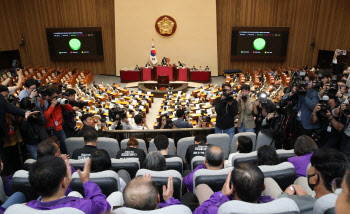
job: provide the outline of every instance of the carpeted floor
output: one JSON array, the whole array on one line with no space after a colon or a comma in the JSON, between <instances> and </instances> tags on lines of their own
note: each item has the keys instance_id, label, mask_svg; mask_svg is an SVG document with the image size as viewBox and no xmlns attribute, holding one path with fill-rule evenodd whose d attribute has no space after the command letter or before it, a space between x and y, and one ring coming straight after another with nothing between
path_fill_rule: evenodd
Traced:
<instances>
[{"instance_id":1,"label":"carpeted floor","mask_svg":"<svg viewBox=\"0 0 350 214\"><path fill-rule=\"evenodd\" d=\"M113 83L117 83L120 86L129 88L129 90L134 92L138 90L136 85L140 82L130 83L121 83L120 81L120 77L104 75L94 75L94 80L96 83L100 83L112 85ZM156 116L158 115L158 111L160 108L162 102L162 98L154 98L154 102L151 109L149 114L147 114L147 118L146 120L148 125L150 129L153 129L153 125L156 121ZM225 82L225 77L223 76L220 76L216 77L212 77L211 84L216 84L220 85ZM190 86L188 89L187 93L192 93L192 92L196 87L200 87L204 84L199 83L189 82Z\"/></svg>"}]
</instances>

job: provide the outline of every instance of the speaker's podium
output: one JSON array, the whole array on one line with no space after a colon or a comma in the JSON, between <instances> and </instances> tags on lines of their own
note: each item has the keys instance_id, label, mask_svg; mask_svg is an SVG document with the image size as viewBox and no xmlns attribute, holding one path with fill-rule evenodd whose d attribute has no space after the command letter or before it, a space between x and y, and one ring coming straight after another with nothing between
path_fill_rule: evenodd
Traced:
<instances>
[{"instance_id":1,"label":"speaker's podium","mask_svg":"<svg viewBox=\"0 0 350 214\"><path fill-rule=\"evenodd\" d=\"M157 82L159 90L166 90L169 84L169 76L158 76L158 78Z\"/></svg>"}]
</instances>

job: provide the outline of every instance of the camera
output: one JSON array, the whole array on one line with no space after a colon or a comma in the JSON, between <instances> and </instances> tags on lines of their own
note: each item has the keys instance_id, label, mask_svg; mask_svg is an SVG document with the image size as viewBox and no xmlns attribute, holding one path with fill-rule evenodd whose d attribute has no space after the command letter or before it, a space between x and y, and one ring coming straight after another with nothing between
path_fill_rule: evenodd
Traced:
<instances>
[{"instance_id":1,"label":"camera","mask_svg":"<svg viewBox=\"0 0 350 214\"><path fill-rule=\"evenodd\" d=\"M320 116L324 116L323 117L328 113L326 112L330 111L330 108L328 104L329 97L327 96L323 96L320 100L320 106L321 108L319 112Z\"/></svg>"},{"instance_id":2,"label":"camera","mask_svg":"<svg viewBox=\"0 0 350 214\"><path fill-rule=\"evenodd\" d=\"M64 98L55 97L52 99L56 99L58 103L58 104L65 105L66 105L70 102L68 100Z\"/></svg>"},{"instance_id":3,"label":"camera","mask_svg":"<svg viewBox=\"0 0 350 214\"><path fill-rule=\"evenodd\" d=\"M202 121L208 123L212 122L211 121L211 118L208 114L207 116L203 115L202 117Z\"/></svg>"},{"instance_id":4,"label":"camera","mask_svg":"<svg viewBox=\"0 0 350 214\"><path fill-rule=\"evenodd\" d=\"M7 98L7 101L12 104L14 104L17 100L18 102L18 98L13 95L14 94L9 94Z\"/></svg>"},{"instance_id":5,"label":"camera","mask_svg":"<svg viewBox=\"0 0 350 214\"><path fill-rule=\"evenodd\" d=\"M246 102L248 98L247 95L242 95L241 100L242 98L242 101Z\"/></svg>"},{"instance_id":6,"label":"camera","mask_svg":"<svg viewBox=\"0 0 350 214\"><path fill-rule=\"evenodd\" d=\"M261 92L258 97L258 100L260 104L261 104L263 108L267 108L268 104L267 103L267 94L265 92Z\"/></svg>"},{"instance_id":7,"label":"camera","mask_svg":"<svg viewBox=\"0 0 350 214\"><path fill-rule=\"evenodd\" d=\"M117 120L120 120L122 114L124 114L124 111L122 109L118 108L114 108L110 110L109 111L109 119L112 123L113 122Z\"/></svg>"},{"instance_id":8,"label":"camera","mask_svg":"<svg viewBox=\"0 0 350 214\"><path fill-rule=\"evenodd\" d=\"M100 122L102 123L106 123L107 120L105 116L103 116L102 118L101 116Z\"/></svg>"}]
</instances>

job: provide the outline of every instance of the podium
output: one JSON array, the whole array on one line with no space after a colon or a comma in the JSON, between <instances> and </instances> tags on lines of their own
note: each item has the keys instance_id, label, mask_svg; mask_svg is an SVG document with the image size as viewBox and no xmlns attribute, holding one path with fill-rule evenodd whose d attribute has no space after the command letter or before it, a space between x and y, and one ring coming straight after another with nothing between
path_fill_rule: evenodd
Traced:
<instances>
[{"instance_id":1,"label":"podium","mask_svg":"<svg viewBox=\"0 0 350 214\"><path fill-rule=\"evenodd\" d=\"M158 80L157 81L159 90L166 90L169 84L169 76L158 76Z\"/></svg>"},{"instance_id":2,"label":"podium","mask_svg":"<svg viewBox=\"0 0 350 214\"><path fill-rule=\"evenodd\" d=\"M173 67L169 66L157 66L156 69L156 75L158 80L159 76L169 76L169 81L174 81L173 74Z\"/></svg>"}]
</instances>

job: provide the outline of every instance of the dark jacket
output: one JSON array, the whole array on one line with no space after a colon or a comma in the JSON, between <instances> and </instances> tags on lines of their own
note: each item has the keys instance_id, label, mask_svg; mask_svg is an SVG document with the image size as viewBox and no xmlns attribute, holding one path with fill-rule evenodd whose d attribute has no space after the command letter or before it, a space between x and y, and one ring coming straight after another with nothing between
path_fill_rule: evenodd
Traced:
<instances>
[{"instance_id":1,"label":"dark jacket","mask_svg":"<svg viewBox=\"0 0 350 214\"><path fill-rule=\"evenodd\" d=\"M235 100L232 101L234 102L230 105L224 100L220 97L219 97L215 99L214 103L216 114L217 112L216 127L217 127L224 130L234 127L234 119L237 114L237 101Z\"/></svg>"},{"instance_id":2,"label":"dark jacket","mask_svg":"<svg viewBox=\"0 0 350 214\"><path fill-rule=\"evenodd\" d=\"M1 95L0 94L0 142L2 142L1 139L8 135L5 130L6 130L6 113L9 113L13 115L18 116L24 117L25 115L25 111L22 109L18 108L15 106L7 102L5 98Z\"/></svg>"},{"instance_id":3,"label":"dark jacket","mask_svg":"<svg viewBox=\"0 0 350 214\"><path fill-rule=\"evenodd\" d=\"M22 136L22 140L25 144L32 145L38 144L49 137L47 132L45 129L46 119L44 114L40 112L40 114L36 117L38 118L31 118L25 119L23 120L20 128Z\"/></svg>"}]
</instances>

